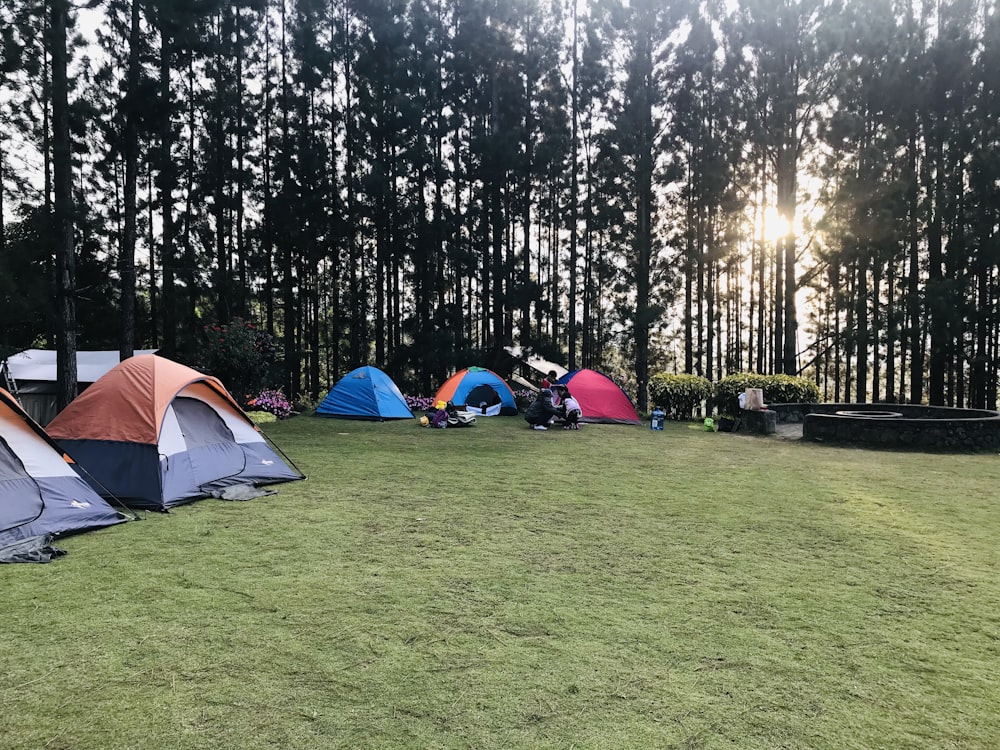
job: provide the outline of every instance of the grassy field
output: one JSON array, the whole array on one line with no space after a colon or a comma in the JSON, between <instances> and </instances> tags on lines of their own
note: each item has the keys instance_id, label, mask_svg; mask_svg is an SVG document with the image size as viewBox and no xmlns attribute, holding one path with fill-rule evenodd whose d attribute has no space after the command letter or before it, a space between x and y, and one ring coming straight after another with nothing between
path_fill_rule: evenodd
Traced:
<instances>
[{"instance_id":1,"label":"grassy field","mask_svg":"<svg viewBox=\"0 0 1000 750\"><path fill-rule=\"evenodd\" d=\"M0 746L5 750L436 748L929 748L1000 747L1000 581L998 570L1000 458L867 451L701 431L678 423L659 433L638 427L587 425L577 432L527 430L521 418L482 419L473 429L432 431L407 423L373 424L301 417L268 426L268 432L310 478L248 503L206 500L139 521L61 541L69 555L49 565L0 566Z\"/></svg>"}]
</instances>

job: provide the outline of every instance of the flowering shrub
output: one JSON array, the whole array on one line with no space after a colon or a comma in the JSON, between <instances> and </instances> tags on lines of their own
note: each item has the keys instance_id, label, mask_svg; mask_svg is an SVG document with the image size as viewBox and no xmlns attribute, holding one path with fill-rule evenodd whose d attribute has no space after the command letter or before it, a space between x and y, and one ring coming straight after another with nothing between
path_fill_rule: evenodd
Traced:
<instances>
[{"instance_id":1,"label":"flowering shrub","mask_svg":"<svg viewBox=\"0 0 1000 750\"><path fill-rule=\"evenodd\" d=\"M250 407L255 410L267 412L274 415L279 419L287 418L292 414L293 410L291 404L280 390L264 389L257 396L248 402Z\"/></svg>"},{"instance_id":2,"label":"flowering shrub","mask_svg":"<svg viewBox=\"0 0 1000 750\"><path fill-rule=\"evenodd\" d=\"M270 368L277 353L277 344L273 336L242 319L234 319L230 325L203 325L202 348L198 357L200 369L219 378L226 386L238 401L248 400L253 393L259 392L269 385Z\"/></svg>"},{"instance_id":3,"label":"flowering shrub","mask_svg":"<svg viewBox=\"0 0 1000 750\"><path fill-rule=\"evenodd\" d=\"M434 399L430 397L404 395L404 398L408 407L412 411L421 412L430 410L433 407Z\"/></svg>"}]
</instances>

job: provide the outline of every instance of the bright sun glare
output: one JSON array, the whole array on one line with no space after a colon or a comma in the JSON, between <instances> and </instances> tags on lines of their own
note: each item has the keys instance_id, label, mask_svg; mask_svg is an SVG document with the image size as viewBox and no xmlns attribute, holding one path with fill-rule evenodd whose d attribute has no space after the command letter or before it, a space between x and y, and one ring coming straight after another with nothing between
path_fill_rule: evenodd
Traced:
<instances>
[{"instance_id":1,"label":"bright sun glare","mask_svg":"<svg viewBox=\"0 0 1000 750\"><path fill-rule=\"evenodd\" d=\"M756 229L756 237L763 236L764 241L770 244L775 244L784 237L790 234L792 228L787 218L779 214L777 208L773 206L769 206L765 210Z\"/></svg>"}]
</instances>

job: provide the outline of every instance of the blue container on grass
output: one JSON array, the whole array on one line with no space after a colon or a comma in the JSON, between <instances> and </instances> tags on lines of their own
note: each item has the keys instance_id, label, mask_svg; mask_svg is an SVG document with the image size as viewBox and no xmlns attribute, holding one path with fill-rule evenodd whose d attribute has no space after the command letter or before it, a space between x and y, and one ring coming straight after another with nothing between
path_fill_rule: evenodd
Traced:
<instances>
[{"instance_id":1,"label":"blue container on grass","mask_svg":"<svg viewBox=\"0 0 1000 750\"><path fill-rule=\"evenodd\" d=\"M664 423L665 413L657 407L651 413L651 430L658 431L662 431L664 428Z\"/></svg>"}]
</instances>

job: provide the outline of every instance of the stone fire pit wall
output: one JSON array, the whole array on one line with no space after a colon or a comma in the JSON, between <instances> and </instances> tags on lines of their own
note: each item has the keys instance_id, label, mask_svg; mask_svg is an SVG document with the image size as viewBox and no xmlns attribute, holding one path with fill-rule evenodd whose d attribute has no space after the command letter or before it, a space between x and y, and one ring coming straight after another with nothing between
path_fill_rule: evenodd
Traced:
<instances>
[{"instance_id":1,"label":"stone fire pit wall","mask_svg":"<svg viewBox=\"0 0 1000 750\"><path fill-rule=\"evenodd\" d=\"M901 404L800 404L769 404L767 408L776 412L778 423L803 423L803 439L826 442L889 448L952 452L1000 452L1000 413L995 411Z\"/></svg>"}]
</instances>

